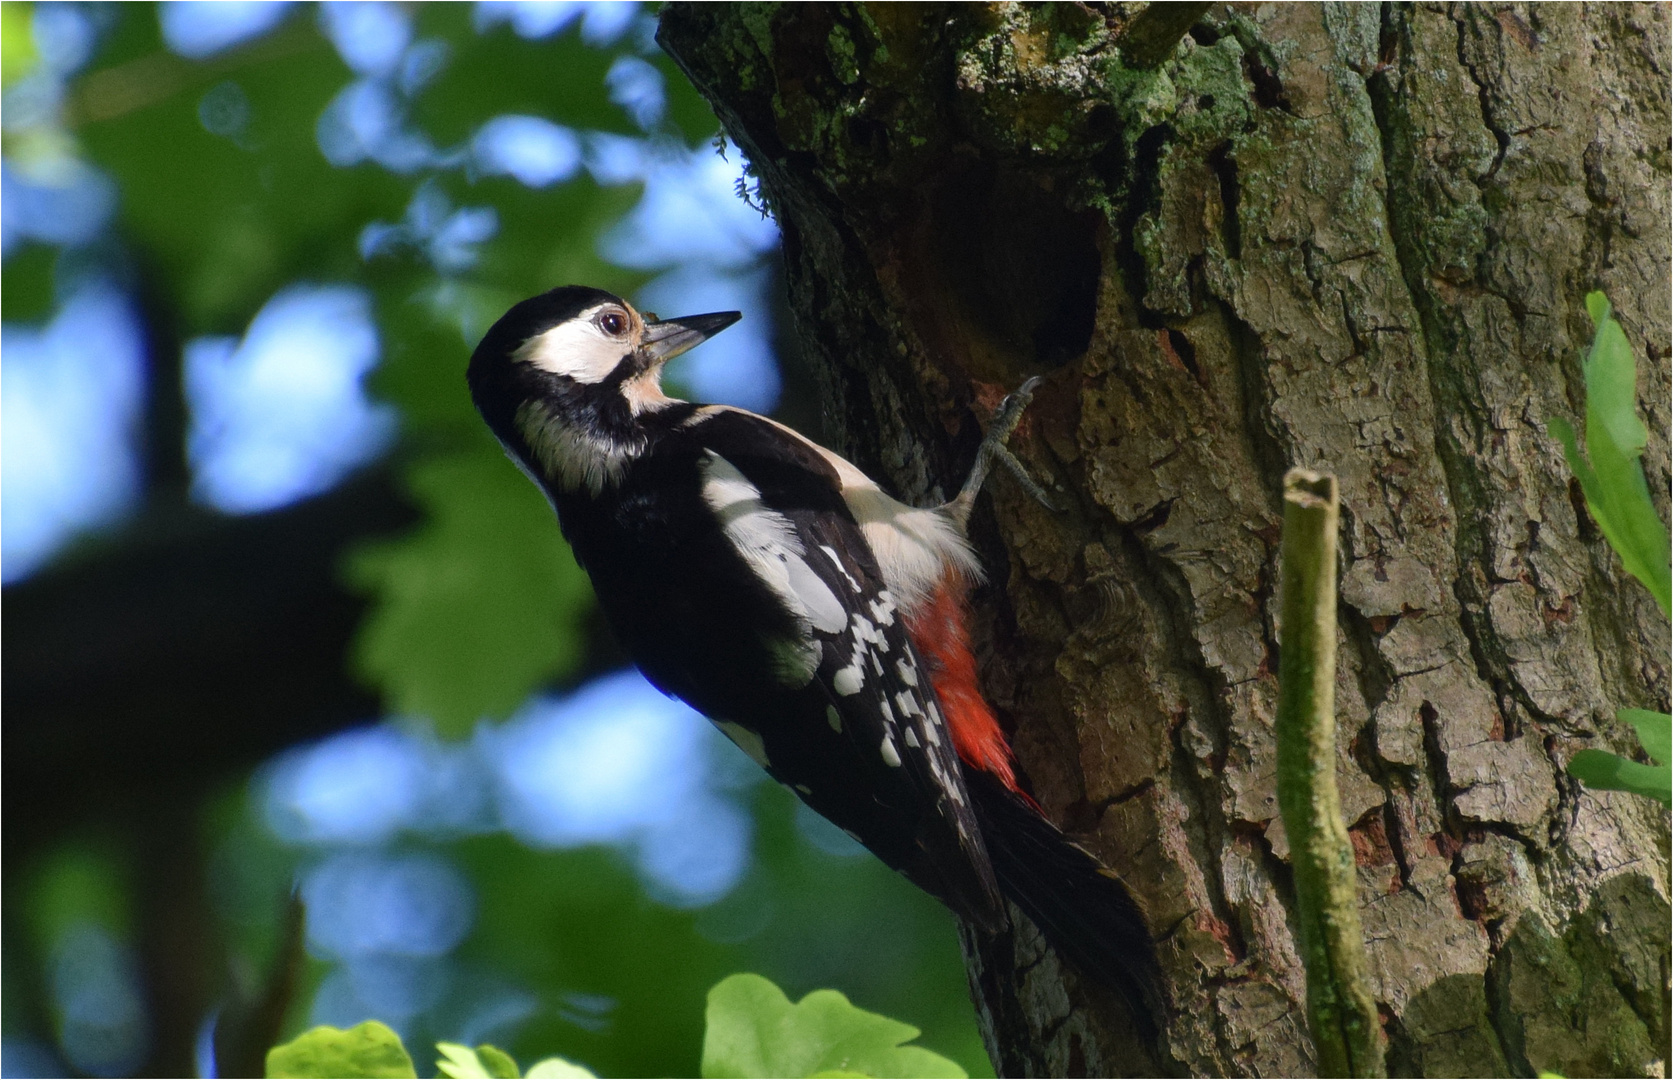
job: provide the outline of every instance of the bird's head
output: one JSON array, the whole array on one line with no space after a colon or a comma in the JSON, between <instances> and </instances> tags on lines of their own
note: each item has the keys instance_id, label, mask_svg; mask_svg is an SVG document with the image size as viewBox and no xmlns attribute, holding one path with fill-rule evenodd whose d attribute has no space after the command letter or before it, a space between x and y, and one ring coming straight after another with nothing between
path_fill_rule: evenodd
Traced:
<instances>
[{"instance_id":1,"label":"bird's head","mask_svg":"<svg viewBox=\"0 0 1673 1080\"><path fill-rule=\"evenodd\" d=\"M595 493L614 480L647 440L644 416L675 403L659 385L663 365L740 319L740 312L722 312L662 320L640 313L620 297L589 287L566 285L517 304L492 326L474 351L467 374L473 400L496 437L537 480L560 492L588 488Z\"/></svg>"}]
</instances>

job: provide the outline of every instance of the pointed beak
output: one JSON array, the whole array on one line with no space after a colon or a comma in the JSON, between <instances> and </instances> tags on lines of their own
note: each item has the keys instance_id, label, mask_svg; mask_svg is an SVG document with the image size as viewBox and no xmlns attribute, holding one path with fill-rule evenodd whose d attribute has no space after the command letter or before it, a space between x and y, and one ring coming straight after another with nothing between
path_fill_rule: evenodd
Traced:
<instances>
[{"instance_id":1,"label":"pointed beak","mask_svg":"<svg viewBox=\"0 0 1673 1080\"><path fill-rule=\"evenodd\" d=\"M640 351L648 357L652 363L663 363L689 350L741 319L741 312L730 311L689 316L647 323L641 338Z\"/></svg>"}]
</instances>

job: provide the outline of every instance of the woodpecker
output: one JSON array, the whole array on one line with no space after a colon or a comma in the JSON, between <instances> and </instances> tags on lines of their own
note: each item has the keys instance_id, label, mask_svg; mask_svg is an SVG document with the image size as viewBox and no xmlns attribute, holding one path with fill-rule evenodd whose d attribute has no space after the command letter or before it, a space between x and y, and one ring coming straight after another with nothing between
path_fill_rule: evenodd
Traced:
<instances>
[{"instance_id":1,"label":"woodpecker","mask_svg":"<svg viewBox=\"0 0 1673 1080\"><path fill-rule=\"evenodd\" d=\"M599 289L568 285L517 304L488 331L472 355L467 378L476 407L511 458L545 492L619 642L654 686L696 708L781 784L964 919L990 933L1006 928L1008 898L1077 966L1121 992L1145 1031L1160 999L1153 942L1140 909L1118 878L1056 828L1019 784L1011 748L980 691L967 628L967 591L982 573L966 534L967 517L993 461L1026 476L1005 445L1034 387L1032 379L1000 407L960 495L940 507L918 508L896 501L850 462L771 419L735 407L689 403L663 393L662 365L739 320L737 311L660 320Z\"/></svg>"}]
</instances>

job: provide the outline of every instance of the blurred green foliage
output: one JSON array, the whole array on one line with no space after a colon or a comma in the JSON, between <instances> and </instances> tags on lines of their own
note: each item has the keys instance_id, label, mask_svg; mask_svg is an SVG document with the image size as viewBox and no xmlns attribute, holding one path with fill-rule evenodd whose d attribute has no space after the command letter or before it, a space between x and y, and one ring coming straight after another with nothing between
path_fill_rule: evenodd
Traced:
<instances>
[{"instance_id":1,"label":"blurred green foliage","mask_svg":"<svg viewBox=\"0 0 1673 1080\"><path fill-rule=\"evenodd\" d=\"M1647 587L1666 617L1673 609L1673 553L1667 529L1654 508L1640 460L1649 435L1636 410L1636 357L1603 292L1593 292L1586 297L1586 307L1595 327L1594 340L1584 364L1586 388L1586 455L1581 455L1573 428L1564 418L1551 418L1547 427L1562 444L1568 464L1581 485L1589 512L1626 569ZM1640 744L1656 764L1648 765L1597 749L1582 750L1569 762L1568 772L1593 788L1627 791L1673 804L1673 716L1644 710L1627 709L1619 711L1617 720L1633 729Z\"/></svg>"},{"instance_id":2,"label":"blurred green foliage","mask_svg":"<svg viewBox=\"0 0 1673 1080\"><path fill-rule=\"evenodd\" d=\"M867 1007L907 1019L928 1033L926 1044L957 1059L976 1075L991 1075L964 990L964 975L951 919L942 908L871 857L830 855L804 842L794 823L795 797L772 784L754 789L757 830L754 867L732 894L704 909L668 908L646 895L621 855L599 849L537 854L500 835L464 841L454 852L481 887L477 932L460 949L461 961L543 990L543 1008L520 1029L511 1049L522 1058L555 1052L585 1063L603 1076L697 1075L704 1028L704 997L710 986L734 971L754 970L797 992L837 986ZM612 1001L607 1027L588 1031L587 999Z\"/></svg>"},{"instance_id":3,"label":"blurred green foliage","mask_svg":"<svg viewBox=\"0 0 1673 1080\"><path fill-rule=\"evenodd\" d=\"M30 28L29 5L12 0L4 0L0 5L0 82L8 85L25 75L32 68L37 56Z\"/></svg>"},{"instance_id":4,"label":"blurred green foliage","mask_svg":"<svg viewBox=\"0 0 1673 1080\"><path fill-rule=\"evenodd\" d=\"M572 671L584 651L580 624L591 601L590 584L554 526L551 510L524 477L508 467L496 445L473 451L429 454L412 462L406 478L412 495L428 519L413 535L364 545L349 561L349 580L381 598L360 634L356 665L369 681L384 688L388 706L399 714L431 718L442 731L467 733L480 716L507 716L538 688ZM467 627L470 633L447 633L443 630Z\"/></svg>"},{"instance_id":5,"label":"blurred green foliage","mask_svg":"<svg viewBox=\"0 0 1673 1080\"><path fill-rule=\"evenodd\" d=\"M73 107L88 156L119 180L120 226L149 292L169 303L176 336L240 333L270 295L294 280L356 282L372 290L385 360L372 388L402 410L410 488L431 521L404 538L381 542L350 561L349 579L376 598L358 652L356 670L383 691L393 710L428 717L443 731L463 734L482 716L504 717L538 687L570 673L582 653L578 629L591 593L556 535L541 496L518 475L479 422L463 388L463 368L476 337L510 304L564 281L581 280L627 291L642 279L597 257L597 238L638 197L634 188L604 188L583 179L536 191L506 177L470 179L454 168L403 177L371 162L336 169L316 146L316 121L350 75L329 42L298 16L257 42L205 63L192 64L164 52L153 12L143 9L120 18L101 57L102 68L81 82ZM441 147L461 143L485 120L501 111L537 115L574 127L637 135L637 127L602 94L613 53L586 45L573 30L546 41L525 41L504 24L480 35L471 28L472 5L419 5L415 33L447 42L449 57L440 75L412 99L411 118ZM369 221L400 222L421 183L452 205L489 205L500 228L469 269L441 274L414 253L363 261L355 242ZM231 84L248 102L248 124L235 138L212 134L199 119L205 94ZM693 125L688 140L712 137L715 122L688 83L670 78L671 115Z\"/></svg>"},{"instance_id":6,"label":"blurred green foliage","mask_svg":"<svg viewBox=\"0 0 1673 1080\"><path fill-rule=\"evenodd\" d=\"M275 292L296 281L356 283L372 294L383 357L369 387L401 414L395 462L424 521L409 532L350 551L341 572L374 603L349 663L395 712L421 718L443 734L466 735L480 720L504 717L536 690L572 679L589 649L591 594L540 495L506 459L472 410L462 376L474 341L511 302L572 280L630 294L646 277L601 259L598 238L638 201L637 185L604 186L583 175L545 190L447 168L400 175L372 162L334 168L318 148L315 126L327 105L354 77L302 5L265 36L198 62L166 50L153 5L97 6L104 31L96 55L67 88L64 131L79 153L114 179L120 197L112 237L86 250L25 243L4 262L4 318L38 323L90 268L113 276L135 296L155 345L172 351L197 334L240 334ZM809 843L796 826L797 801L771 784L749 791L756 827L753 868L731 895L703 909L675 908L648 894L624 854L604 848L537 852L502 834L400 838L397 848L435 850L465 871L476 892L475 928L454 954L445 999L405 1034L416 1041L455 1038L495 995L524 995L533 1005L494 1033L523 1060L556 1051L612 1076L696 1074L707 990L731 971L756 970L796 993L836 986L861 1005L910 1020L930 1046L980 1075L992 1075L972 1018L953 923L946 911L869 856L833 855ZM504 24L478 34L469 4L413 5L416 35L446 42L447 64L410 102L410 120L442 147L458 144L496 113L537 115L578 129L643 135L604 92L603 76L620 51L585 44L574 27L546 40L525 41ZM201 928L227 960L226 999L237 1005L284 959L286 893L312 852L280 842L262 821L259 793L242 786L209 805L200 824L208 846L207 890L216 925ZM41 964L66 927L80 920L129 934L133 853L81 840L63 846L31 871L29 933ZM499 227L470 267L440 270L415 249L365 260L356 243L368 222L400 223L421 191L452 206L492 207ZM719 125L670 60L655 55L669 98L660 138L706 146ZM0 5L7 84L33 62L27 4ZM44 976L25 978L16 959L7 969L7 1036L43 1010ZM232 135L211 133L200 116L212 92L247 100L249 122ZM284 1031L306 1027L311 999L332 965L310 959ZM9 159L32 152L22 137L5 132Z\"/></svg>"}]
</instances>

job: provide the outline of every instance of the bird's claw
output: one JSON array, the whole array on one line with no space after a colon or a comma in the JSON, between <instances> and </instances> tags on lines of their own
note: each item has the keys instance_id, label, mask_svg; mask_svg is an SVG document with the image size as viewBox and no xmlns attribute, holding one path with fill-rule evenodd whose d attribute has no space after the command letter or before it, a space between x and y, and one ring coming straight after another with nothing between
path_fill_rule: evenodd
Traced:
<instances>
[{"instance_id":1,"label":"bird's claw","mask_svg":"<svg viewBox=\"0 0 1673 1080\"><path fill-rule=\"evenodd\" d=\"M983 439L970 474L959 494L949 506L961 523L967 519L977 494L985 481L993 461L998 460L1015 476L1029 495L1049 510L1056 512L1057 508L1008 447L1008 441L1042 380L1037 376L1030 378L1002 400Z\"/></svg>"},{"instance_id":2,"label":"bird's claw","mask_svg":"<svg viewBox=\"0 0 1673 1080\"><path fill-rule=\"evenodd\" d=\"M999 461L1005 465L1027 493L1037 502L1052 513L1060 512L1060 508L1053 503L1042 486L1032 478L1020 460L1005 446L1001 446L996 449L995 454Z\"/></svg>"}]
</instances>

